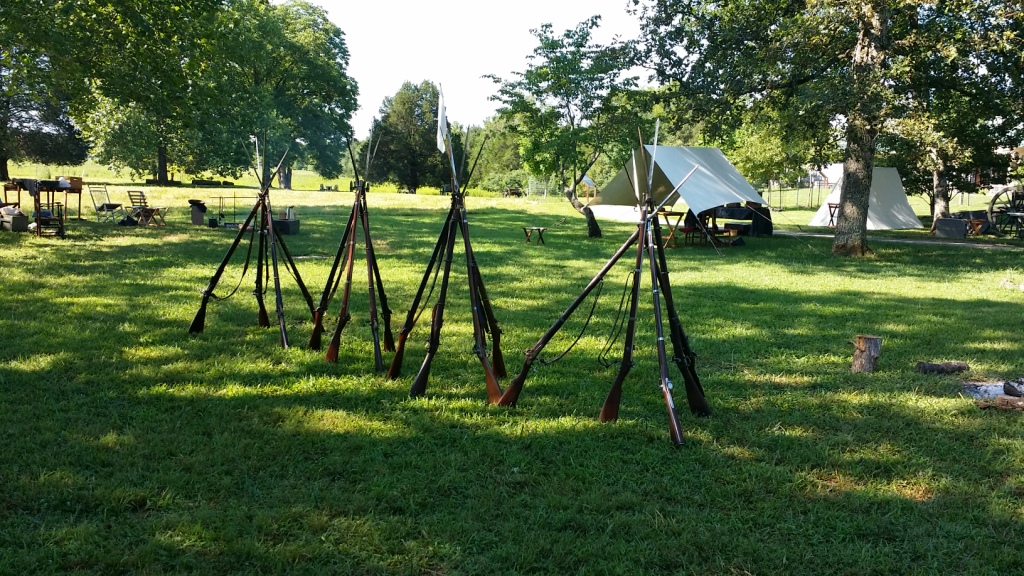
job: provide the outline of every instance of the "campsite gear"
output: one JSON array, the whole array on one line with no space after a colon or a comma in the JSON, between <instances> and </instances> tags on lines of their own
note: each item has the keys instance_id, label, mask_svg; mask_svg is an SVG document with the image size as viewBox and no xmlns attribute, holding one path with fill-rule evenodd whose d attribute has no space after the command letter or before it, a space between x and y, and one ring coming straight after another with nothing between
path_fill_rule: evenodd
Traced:
<instances>
[{"instance_id":1,"label":"campsite gear","mask_svg":"<svg viewBox=\"0 0 1024 576\"><path fill-rule=\"evenodd\" d=\"M673 205L681 199L696 214L728 204L750 202L762 205L768 204L728 160L718 148L706 147L648 146L638 153L657 158L650 177L651 181L650 197L654 205ZM641 201L637 198L630 167L628 166L619 171L616 175L596 196L589 205L593 207L604 205L641 206ZM680 179L696 166L700 167L692 177L689 185L684 188L677 188Z\"/></svg>"},{"instance_id":2,"label":"campsite gear","mask_svg":"<svg viewBox=\"0 0 1024 576\"><path fill-rule=\"evenodd\" d=\"M191 208L191 221L193 225L201 226L207 223L206 221L205 214L208 211L204 201L196 199L189 199L188 202Z\"/></svg>"},{"instance_id":3,"label":"campsite gear","mask_svg":"<svg viewBox=\"0 0 1024 576\"><path fill-rule=\"evenodd\" d=\"M436 283L438 271L434 266L444 263L440 292L431 314L432 323L428 341L427 353L410 389L410 395L416 397L425 393L432 361L438 350L456 232L462 235L466 260L469 294L474 330L474 351L483 366L489 403L498 403L502 393L497 378L507 376L500 348L500 331L489 301L469 237L468 217L464 201L465 190L486 141L486 135L461 189L445 117L443 99L438 105L438 148L447 155L451 176L451 205L418 289L399 335L395 356L387 373L388 380L396 378L401 370L406 341L420 314L419 306L424 290L432 274ZM486 332L490 333L493 346L490 362L487 355ZM465 141L469 139L468 129Z\"/></svg>"},{"instance_id":4,"label":"campsite gear","mask_svg":"<svg viewBox=\"0 0 1024 576\"><path fill-rule=\"evenodd\" d=\"M696 356L682 327L673 299L661 227L657 215L660 206L655 204L655 196L649 193L657 164L654 154L662 149L655 146L640 148L634 152L631 172L635 189L633 196L640 202L641 210L637 228L578 296L532 348L528 350L520 373L511 380L499 403L504 406L514 406L523 388L525 380L538 356L591 291L601 284L605 275L635 242L637 246L636 262L633 271L627 324L622 359L617 376L601 410L600 418L602 422L617 420L623 381L633 365L632 358L642 265L645 254L650 268L660 381L660 387L668 409L671 440L678 445L684 442L673 399L663 327L662 300L669 323L669 331L674 353L672 358L683 377L689 408L693 414L703 417L712 414L695 368ZM664 190L661 198L663 203L677 193L689 177L707 173L696 164L686 177L681 178L672 190Z\"/></svg>"},{"instance_id":5,"label":"campsite gear","mask_svg":"<svg viewBox=\"0 0 1024 576\"><path fill-rule=\"evenodd\" d=\"M1004 187L995 194L990 202L988 210L988 218L990 226L997 234L1015 237L1024 237L1024 193L1019 184Z\"/></svg>"},{"instance_id":6,"label":"campsite gear","mask_svg":"<svg viewBox=\"0 0 1024 576\"><path fill-rule=\"evenodd\" d=\"M924 228L909 202L897 169L892 167L874 167L869 198L867 225L868 230ZM825 227L829 225L829 204L839 204L844 180L840 178L832 188L825 200L807 225Z\"/></svg>"},{"instance_id":7,"label":"campsite gear","mask_svg":"<svg viewBox=\"0 0 1024 576\"><path fill-rule=\"evenodd\" d=\"M128 210L131 216L137 219L140 225L147 226L149 225L162 226L166 225L164 217L168 208L160 206L152 206L149 202L144 192L140 190L129 190L128 192L130 203Z\"/></svg>"},{"instance_id":8,"label":"campsite gear","mask_svg":"<svg viewBox=\"0 0 1024 576\"><path fill-rule=\"evenodd\" d=\"M381 312L384 322L384 350L390 352L395 350L391 325L391 310L388 305L371 237L366 200L367 184L356 171L354 183L350 183L350 191L355 192L354 202L318 305L314 311L313 330L307 348L315 350L320 350L323 327L323 318L337 289L342 277L338 267L344 267L345 282L337 327L331 338L325 357L328 362L337 362L341 333L350 318L348 310L354 263L354 249L357 226L362 226L368 279L369 316L374 348L375 372L384 372L381 348L376 295L379 295ZM357 164L350 145L348 150L354 168ZM294 207L289 207L288 212L294 214ZM367 172L370 167L367 159Z\"/></svg>"},{"instance_id":9,"label":"campsite gear","mask_svg":"<svg viewBox=\"0 0 1024 576\"><path fill-rule=\"evenodd\" d=\"M92 200L98 221L109 221L113 222L115 219L115 213L120 212L123 218L128 216L122 204L120 203L111 203L109 195L106 185L97 185L89 184L89 193Z\"/></svg>"},{"instance_id":10,"label":"campsite gear","mask_svg":"<svg viewBox=\"0 0 1024 576\"><path fill-rule=\"evenodd\" d=\"M772 234L771 214L766 201L746 180L718 148L707 147L657 146L648 145L642 153L655 159L650 175L650 195L654 206L675 205L681 201L695 214L718 217L724 219L750 220L750 227L743 229L751 235ZM587 205L597 213L611 214L610 206L625 206L636 207L641 205L633 186L635 179L629 166L620 170L616 175ZM700 168L692 175L690 184L684 188L678 186L682 178L696 167ZM699 232L709 239L715 235L713 230L703 229Z\"/></svg>"},{"instance_id":11,"label":"campsite gear","mask_svg":"<svg viewBox=\"0 0 1024 576\"><path fill-rule=\"evenodd\" d=\"M203 292L200 306L189 328L191 335L203 332L205 325L206 310L210 299L224 300L232 296L239 288L249 267L255 234L259 234L257 254L255 288L253 292L257 302L258 326L269 327L270 323L263 299L265 291L263 276L265 267L273 272L276 310L282 348L288 349L289 344L285 321L280 281L278 257L278 246L283 254L286 266L291 272L306 302L311 314L315 312L312 298L303 282L293 259L283 240L274 231L269 193L272 180L279 170L287 154L286 150L276 168L271 172L268 166L264 166L266 173L259 177L260 191L256 201L206 288ZM247 232L250 234L248 251L245 264L239 279L239 284L225 297L216 297L214 291L232 256ZM258 217L259 223L252 226Z\"/></svg>"}]
</instances>

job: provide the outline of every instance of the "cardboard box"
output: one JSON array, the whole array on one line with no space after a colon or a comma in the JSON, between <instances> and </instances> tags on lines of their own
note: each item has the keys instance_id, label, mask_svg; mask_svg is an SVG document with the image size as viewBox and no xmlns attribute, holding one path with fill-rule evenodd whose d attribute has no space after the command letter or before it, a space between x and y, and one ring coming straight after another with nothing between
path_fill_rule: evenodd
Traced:
<instances>
[{"instance_id":1,"label":"cardboard box","mask_svg":"<svg viewBox=\"0 0 1024 576\"><path fill-rule=\"evenodd\" d=\"M934 232L937 237L954 238L965 238L968 228L968 224L966 220L950 218L940 218L935 220L935 227Z\"/></svg>"},{"instance_id":2,"label":"cardboard box","mask_svg":"<svg viewBox=\"0 0 1024 576\"><path fill-rule=\"evenodd\" d=\"M0 214L0 219L3 223L3 228L9 232L28 232L28 216L23 216L15 214Z\"/></svg>"},{"instance_id":3,"label":"cardboard box","mask_svg":"<svg viewBox=\"0 0 1024 576\"><path fill-rule=\"evenodd\" d=\"M277 234L284 235L297 235L299 231L300 220L296 219L290 220L273 219L274 232Z\"/></svg>"}]
</instances>

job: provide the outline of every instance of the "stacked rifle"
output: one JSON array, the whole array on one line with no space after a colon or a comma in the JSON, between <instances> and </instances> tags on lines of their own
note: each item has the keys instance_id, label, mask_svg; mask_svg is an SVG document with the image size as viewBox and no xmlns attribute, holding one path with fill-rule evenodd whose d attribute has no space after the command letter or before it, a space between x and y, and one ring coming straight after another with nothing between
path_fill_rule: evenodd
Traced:
<instances>
[{"instance_id":1,"label":"stacked rifle","mask_svg":"<svg viewBox=\"0 0 1024 576\"><path fill-rule=\"evenodd\" d=\"M390 323L391 315L371 237L366 197L369 185L357 174L349 189L354 193L353 205L318 303L315 307L282 240L274 234L270 212L268 178L261 179L261 191L257 201L208 286L189 332L202 333L208 301L212 298L215 287L247 230L251 239L243 277L249 266L254 235L259 234L256 270L256 291L259 326L270 326L263 302L264 268L272 269L282 347L288 348L278 270L278 247L303 293L311 313L313 327L307 348L320 350L330 304L340 287L342 294L336 325L325 354L326 361L338 362L341 333L351 318L349 311L358 231L361 230L365 249L369 311L376 373L385 372L382 351L395 353L385 375L388 380L400 377L408 339L441 279L437 297L432 308L425 356L409 390L412 397L425 394L433 360L438 352L457 235L462 238L474 335L473 350L482 366L488 402L504 406L516 406L524 387L525 381L543 349L611 269L635 245L635 264L632 270L623 349L618 372L600 412L601 422L617 420L624 381L632 367L641 283L645 259L650 277L659 370L659 385L668 411L670 437L675 445L683 444L683 434L674 403L664 323L667 317L669 339L673 349L672 359L682 376L689 408L696 416L708 416L711 412L696 370L696 356L683 329L673 299L661 231L651 190L654 160L642 144L632 159L633 184L640 209L638 226L579 295L527 353L522 368L503 392L498 380L507 376L500 345L500 330L471 244L465 198L467 178L461 178L456 168L442 97L438 109L438 148L446 155L451 173L451 204L398 338L394 343ZM378 315L383 319L383 343ZM250 226L259 217L259 226ZM351 147L348 151L355 167ZM367 173L370 154L367 150Z\"/></svg>"}]
</instances>

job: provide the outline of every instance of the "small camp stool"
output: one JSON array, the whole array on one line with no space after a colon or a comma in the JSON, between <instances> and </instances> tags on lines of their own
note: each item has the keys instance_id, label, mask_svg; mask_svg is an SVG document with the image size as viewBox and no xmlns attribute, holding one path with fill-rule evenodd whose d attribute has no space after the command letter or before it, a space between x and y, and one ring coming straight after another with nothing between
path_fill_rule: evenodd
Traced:
<instances>
[{"instance_id":1,"label":"small camp stool","mask_svg":"<svg viewBox=\"0 0 1024 576\"><path fill-rule=\"evenodd\" d=\"M523 231L525 236L525 243L531 243L531 238L533 237L533 233L536 232L537 234L537 244L545 244L543 234L547 229L544 227L523 227Z\"/></svg>"}]
</instances>

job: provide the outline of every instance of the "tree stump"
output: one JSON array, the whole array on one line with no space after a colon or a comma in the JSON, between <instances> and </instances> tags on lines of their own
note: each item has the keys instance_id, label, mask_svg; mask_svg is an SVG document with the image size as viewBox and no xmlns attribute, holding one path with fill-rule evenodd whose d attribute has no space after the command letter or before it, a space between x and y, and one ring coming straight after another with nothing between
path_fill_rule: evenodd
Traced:
<instances>
[{"instance_id":1,"label":"tree stump","mask_svg":"<svg viewBox=\"0 0 1024 576\"><path fill-rule=\"evenodd\" d=\"M881 353L882 338L874 336L858 335L855 342L852 342L855 348L851 369L855 373L870 373L874 372Z\"/></svg>"}]
</instances>

